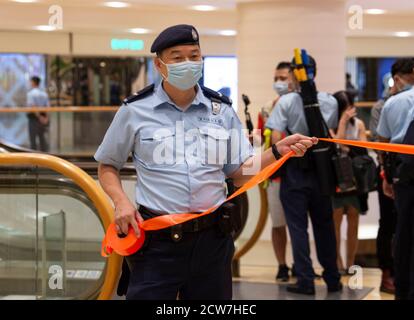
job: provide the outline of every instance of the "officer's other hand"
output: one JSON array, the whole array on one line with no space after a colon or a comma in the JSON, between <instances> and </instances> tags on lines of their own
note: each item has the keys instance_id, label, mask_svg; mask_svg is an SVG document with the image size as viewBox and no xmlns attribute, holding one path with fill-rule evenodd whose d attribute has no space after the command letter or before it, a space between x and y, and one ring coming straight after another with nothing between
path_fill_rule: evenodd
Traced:
<instances>
[{"instance_id":1,"label":"officer's other hand","mask_svg":"<svg viewBox=\"0 0 414 320\"><path fill-rule=\"evenodd\" d=\"M392 184L389 184L386 179L383 179L383 184L382 184L384 195L392 199L394 199L394 190Z\"/></svg>"},{"instance_id":2,"label":"officer's other hand","mask_svg":"<svg viewBox=\"0 0 414 320\"><path fill-rule=\"evenodd\" d=\"M131 225L137 237L141 236L140 235L140 231L138 225L138 221L139 223L143 222L143 219L135 207L129 200L124 200L116 205L115 210L115 222L117 229L118 234L128 234L129 225Z\"/></svg>"},{"instance_id":3,"label":"officer's other hand","mask_svg":"<svg viewBox=\"0 0 414 320\"><path fill-rule=\"evenodd\" d=\"M278 142L276 145L279 152L282 156L290 152L291 151L295 151L295 157L302 157L309 148L318 143L318 139L314 137L309 137L299 134L295 134L287 137Z\"/></svg>"}]
</instances>

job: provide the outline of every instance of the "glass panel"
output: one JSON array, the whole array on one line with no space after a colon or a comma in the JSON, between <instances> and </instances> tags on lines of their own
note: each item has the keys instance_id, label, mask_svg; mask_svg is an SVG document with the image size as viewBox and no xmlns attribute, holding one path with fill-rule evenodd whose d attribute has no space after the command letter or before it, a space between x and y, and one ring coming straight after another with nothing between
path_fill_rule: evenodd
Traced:
<instances>
[{"instance_id":1,"label":"glass panel","mask_svg":"<svg viewBox=\"0 0 414 320\"><path fill-rule=\"evenodd\" d=\"M41 181L48 182L41 185L39 189L39 217L47 217L45 228L43 228L43 237L46 241L46 270L43 269L43 273L48 275L46 293L45 298L60 297L71 299L86 299L96 294L103 280L103 274L106 260L100 256L101 241L104 235L104 231L94 206L84 192L69 180L59 175L45 170ZM57 287L53 281L55 274L49 270L51 265L55 265L55 269L64 272L62 287ZM59 249L65 254L58 254ZM48 285L51 281L53 289Z\"/></svg>"},{"instance_id":2,"label":"glass panel","mask_svg":"<svg viewBox=\"0 0 414 320\"><path fill-rule=\"evenodd\" d=\"M96 297L102 284L106 260L100 256L100 242L105 234L95 208L85 193L70 180L60 175L45 169L8 167L0 166L0 299L54 299L58 298L71 299L91 299Z\"/></svg>"},{"instance_id":3,"label":"glass panel","mask_svg":"<svg viewBox=\"0 0 414 320\"><path fill-rule=\"evenodd\" d=\"M0 167L0 261L0 299L36 299L36 295L39 285L37 281L38 267L37 259L38 251L37 235L38 231L37 226L37 210L36 189L33 183L36 179L36 168L11 168L5 171L4 167ZM31 192L26 192L28 187Z\"/></svg>"},{"instance_id":4,"label":"glass panel","mask_svg":"<svg viewBox=\"0 0 414 320\"><path fill-rule=\"evenodd\" d=\"M65 296L66 282L66 231L65 212L61 210L59 213L43 216L42 221L42 298L63 297Z\"/></svg>"}]
</instances>

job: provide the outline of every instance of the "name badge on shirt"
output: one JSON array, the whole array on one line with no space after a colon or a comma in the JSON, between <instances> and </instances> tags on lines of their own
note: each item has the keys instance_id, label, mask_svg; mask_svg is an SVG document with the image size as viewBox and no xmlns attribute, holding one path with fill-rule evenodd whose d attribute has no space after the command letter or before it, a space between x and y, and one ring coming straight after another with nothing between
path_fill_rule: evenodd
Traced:
<instances>
[{"instance_id":1,"label":"name badge on shirt","mask_svg":"<svg viewBox=\"0 0 414 320\"><path fill-rule=\"evenodd\" d=\"M215 115L219 114L221 109L221 103L213 101L212 102L212 113Z\"/></svg>"}]
</instances>

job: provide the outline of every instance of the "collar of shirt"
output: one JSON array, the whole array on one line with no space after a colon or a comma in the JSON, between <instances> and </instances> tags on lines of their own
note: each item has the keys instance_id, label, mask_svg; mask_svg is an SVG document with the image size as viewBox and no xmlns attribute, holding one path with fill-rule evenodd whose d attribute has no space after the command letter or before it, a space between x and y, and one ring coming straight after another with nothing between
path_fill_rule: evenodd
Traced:
<instances>
[{"instance_id":1,"label":"collar of shirt","mask_svg":"<svg viewBox=\"0 0 414 320\"><path fill-rule=\"evenodd\" d=\"M172 105L172 106L181 111L182 111L182 108L178 107L170 98L163 88L162 83L161 81L160 84L156 87L155 91L155 95L154 108L159 107L166 104ZM210 103L208 99L204 96L200 87L198 83L197 86L197 91L196 95L194 99L190 105L186 110L187 110L192 106L207 106L209 102Z\"/></svg>"}]
</instances>

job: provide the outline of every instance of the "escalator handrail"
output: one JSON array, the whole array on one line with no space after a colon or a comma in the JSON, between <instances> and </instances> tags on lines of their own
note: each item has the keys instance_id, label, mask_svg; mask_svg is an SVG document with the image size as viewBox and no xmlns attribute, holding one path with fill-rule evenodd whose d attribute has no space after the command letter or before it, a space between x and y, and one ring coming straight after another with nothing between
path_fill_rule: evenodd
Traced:
<instances>
[{"instance_id":1,"label":"escalator handrail","mask_svg":"<svg viewBox=\"0 0 414 320\"><path fill-rule=\"evenodd\" d=\"M52 113L57 112L72 112L76 113L81 112L85 113L96 112L116 112L119 108L119 106L87 106L89 107L82 106L78 106L56 107L21 107L17 106L12 108L6 107L0 107L0 113L10 114L11 113L25 113L48 112Z\"/></svg>"},{"instance_id":2,"label":"escalator handrail","mask_svg":"<svg viewBox=\"0 0 414 320\"><path fill-rule=\"evenodd\" d=\"M106 230L109 225L112 221L114 216L113 208L107 196L99 185L84 171L70 162L52 155L31 153L4 153L0 155L0 165L31 165L45 167L57 172L68 178L72 179L88 196L97 209L99 216L103 225ZM122 258L116 254L112 254L108 259L105 277L98 299L104 300L111 299L118 281Z\"/></svg>"}]
</instances>

